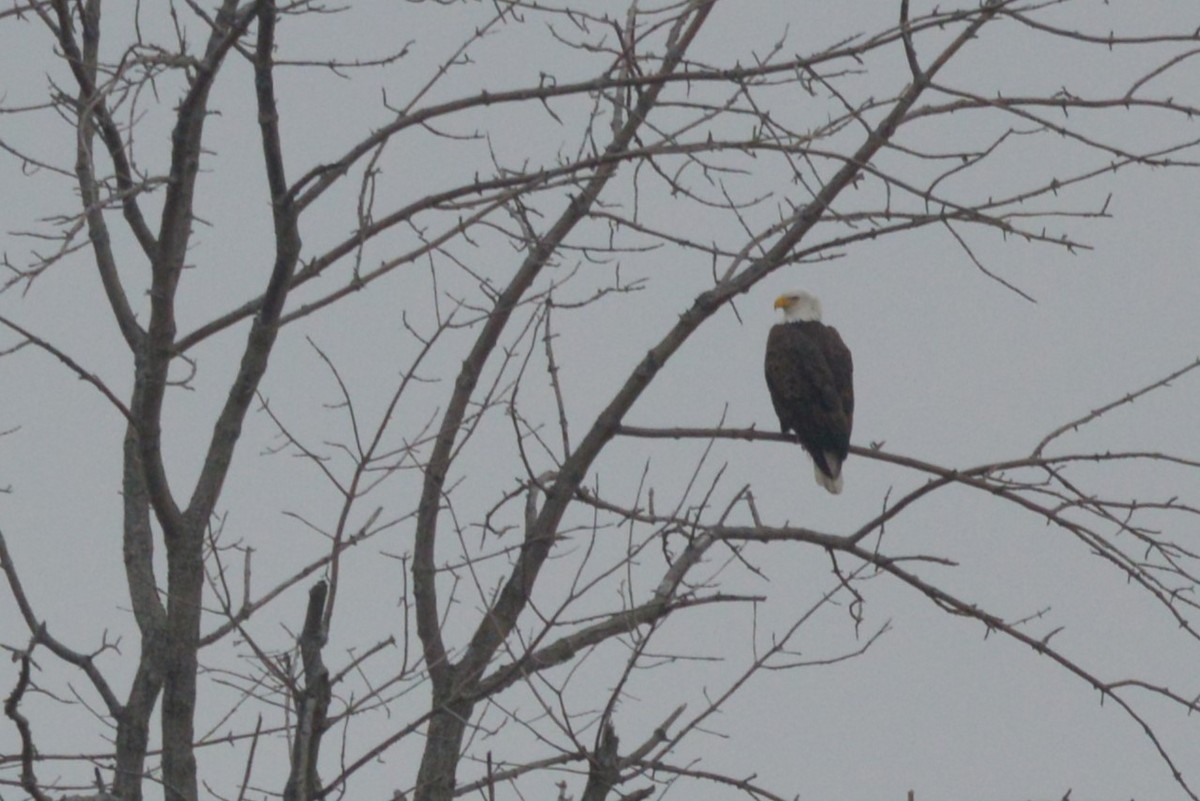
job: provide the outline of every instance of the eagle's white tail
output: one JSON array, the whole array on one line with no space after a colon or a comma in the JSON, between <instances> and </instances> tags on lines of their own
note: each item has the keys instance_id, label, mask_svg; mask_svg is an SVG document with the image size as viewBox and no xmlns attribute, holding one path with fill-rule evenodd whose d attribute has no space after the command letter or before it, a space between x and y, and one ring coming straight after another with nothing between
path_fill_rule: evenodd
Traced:
<instances>
[{"instance_id":1,"label":"eagle's white tail","mask_svg":"<svg viewBox=\"0 0 1200 801\"><path fill-rule=\"evenodd\" d=\"M833 478L825 474L814 460L814 474L817 483L832 494L840 494L843 488L843 479L841 473L841 460L834 454L830 452L824 452L825 461L833 473Z\"/></svg>"}]
</instances>

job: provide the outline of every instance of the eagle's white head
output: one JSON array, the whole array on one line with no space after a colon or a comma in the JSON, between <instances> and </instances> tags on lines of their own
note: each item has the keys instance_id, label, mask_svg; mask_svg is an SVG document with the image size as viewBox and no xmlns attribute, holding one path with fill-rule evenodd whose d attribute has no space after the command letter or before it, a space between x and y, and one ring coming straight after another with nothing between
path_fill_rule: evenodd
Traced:
<instances>
[{"instance_id":1,"label":"eagle's white head","mask_svg":"<svg viewBox=\"0 0 1200 801\"><path fill-rule=\"evenodd\" d=\"M810 293L802 291L793 291L779 296L774 303L774 308L783 310L784 322L816 322L821 320L822 314L821 305L819 299Z\"/></svg>"}]
</instances>

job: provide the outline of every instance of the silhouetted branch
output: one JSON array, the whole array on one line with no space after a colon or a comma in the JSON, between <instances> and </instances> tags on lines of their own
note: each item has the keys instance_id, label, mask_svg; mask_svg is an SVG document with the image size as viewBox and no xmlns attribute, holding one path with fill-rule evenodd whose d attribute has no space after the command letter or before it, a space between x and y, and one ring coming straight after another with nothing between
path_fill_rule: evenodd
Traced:
<instances>
[{"instance_id":1,"label":"silhouetted branch","mask_svg":"<svg viewBox=\"0 0 1200 801\"><path fill-rule=\"evenodd\" d=\"M20 740L20 786L36 801L50 801L50 797L40 789L34 768L36 753L31 726L28 720L18 709L30 682L31 646L29 650L14 655L14 661L19 661L20 668L17 682L4 704L4 713L16 726Z\"/></svg>"},{"instance_id":2,"label":"silhouetted branch","mask_svg":"<svg viewBox=\"0 0 1200 801\"><path fill-rule=\"evenodd\" d=\"M323 627L324 609L327 594L327 584L322 581L316 583L310 591L305 623L298 642L302 657L304 682L302 688L298 688L293 701L296 713L296 724L289 777L283 795L284 801L307 801L315 797L320 784L317 772L320 746L326 727L326 719L331 696L329 674L323 663L321 652L328 636Z\"/></svg>"}]
</instances>

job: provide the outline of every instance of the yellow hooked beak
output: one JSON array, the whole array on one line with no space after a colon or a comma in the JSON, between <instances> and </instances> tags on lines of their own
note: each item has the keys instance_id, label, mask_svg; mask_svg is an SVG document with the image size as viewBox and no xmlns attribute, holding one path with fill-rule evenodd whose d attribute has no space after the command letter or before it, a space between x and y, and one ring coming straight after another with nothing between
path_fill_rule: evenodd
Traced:
<instances>
[{"instance_id":1,"label":"yellow hooked beak","mask_svg":"<svg viewBox=\"0 0 1200 801\"><path fill-rule=\"evenodd\" d=\"M788 295L781 295L774 301L774 308L777 309L786 308L792 305L794 299Z\"/></svg>"}]
</instances>

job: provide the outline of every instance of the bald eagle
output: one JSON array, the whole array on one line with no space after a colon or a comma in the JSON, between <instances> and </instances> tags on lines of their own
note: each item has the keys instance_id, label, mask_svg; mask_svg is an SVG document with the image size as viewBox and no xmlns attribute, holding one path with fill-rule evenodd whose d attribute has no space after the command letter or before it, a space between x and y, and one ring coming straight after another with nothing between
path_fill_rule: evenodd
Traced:
<instances>
[{"instance_id":1,"label":"bald eagle","mask_svg":"<svg viewBox=\"0 0 1200 801\"><path fill-rule=\"evenodd\" d=\"M801 445L812 456L817 483L833 494L840 493L843 487L841 469L848 452L853 419L852 356L836 329L821 323L821 306L817 297L805 292L782 294L774 303L775 309L782 309L784 321L772 327L768 336L765 359L765 374L772 401L783 433L793 432Z\"/></svg>"}]
</instances>

